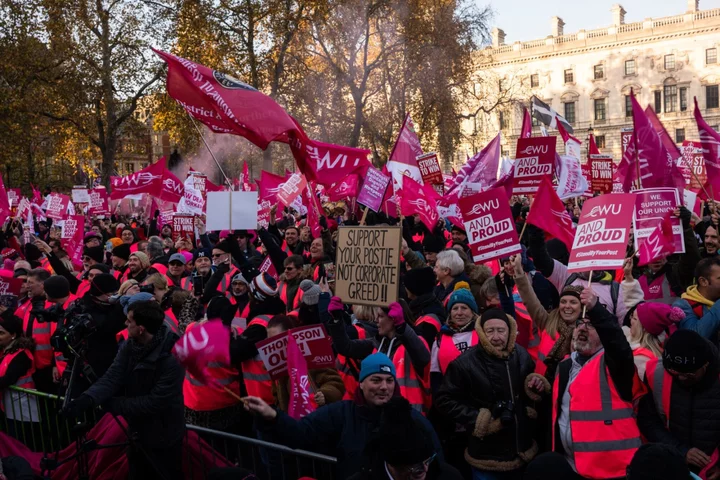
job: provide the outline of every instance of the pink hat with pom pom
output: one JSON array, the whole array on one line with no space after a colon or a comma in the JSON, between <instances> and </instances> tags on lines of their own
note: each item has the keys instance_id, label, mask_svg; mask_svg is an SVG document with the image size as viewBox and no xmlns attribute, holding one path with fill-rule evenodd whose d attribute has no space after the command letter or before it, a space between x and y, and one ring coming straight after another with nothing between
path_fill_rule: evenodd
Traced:
<instances>
[{"instance_id":1,"label":"pink hat with pom pom","mask_svg":"<svg viewBox=\"0 0 720 480\"><path fill-rule=\"evenodd\" d=\"M639 321L645 330L649 333L656 336L660 335L664 330L674 331L677 323L685 318L684 312L680 309L666 304L658 303L643 302L637 306L637 313Z\"/></svg>"}]
</instances>

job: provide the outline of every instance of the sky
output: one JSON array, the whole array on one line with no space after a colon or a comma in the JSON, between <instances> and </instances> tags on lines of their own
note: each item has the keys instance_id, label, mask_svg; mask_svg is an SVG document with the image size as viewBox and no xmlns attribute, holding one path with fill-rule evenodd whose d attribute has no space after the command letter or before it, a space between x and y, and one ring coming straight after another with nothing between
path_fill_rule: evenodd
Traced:
<instances>
[{"instance_id":1,"label":"sky","mask_svg":"<svg viewBox=\"0 0 720 480\"><path fill-rule=\"evenodd\" d=\"M625 22L630 23L650 18L656 18L684 14L687 8L687 0L580 0L576 1L560 0L488 0L495 13L490 26L496 26L506 32L506 44L511 44L516 41L526 41L548 37L551 32L550 18L557 15L565 21L564 33L574 33L581 29L589 30L609 26L612 22L611 6L615 3L620 3L626 11ZM720 8L720 0L700 0L700 10ZM474 0L478 6L487 5L487 0Z\"/></svg>"}]
</instances>

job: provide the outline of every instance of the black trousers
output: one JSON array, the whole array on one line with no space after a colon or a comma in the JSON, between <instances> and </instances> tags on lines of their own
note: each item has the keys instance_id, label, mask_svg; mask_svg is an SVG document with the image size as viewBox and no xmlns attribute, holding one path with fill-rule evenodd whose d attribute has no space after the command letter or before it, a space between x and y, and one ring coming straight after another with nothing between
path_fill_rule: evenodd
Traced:
<instances>
[{"instance_id":1,"label":"black trousers","mask_svg":"<svg viewBox=\"0 0 720 480\"><path fill-rule=\"evenodd\" d=\"M132 445L128 450L129 476L129 480L157 480L159 479L170 480L180 479L184 478L182 465L183 461L182 449L183 443L181 439L175 444L169 447L163 448L149 448L144 446Z\"/></svg>"}]
</instances>

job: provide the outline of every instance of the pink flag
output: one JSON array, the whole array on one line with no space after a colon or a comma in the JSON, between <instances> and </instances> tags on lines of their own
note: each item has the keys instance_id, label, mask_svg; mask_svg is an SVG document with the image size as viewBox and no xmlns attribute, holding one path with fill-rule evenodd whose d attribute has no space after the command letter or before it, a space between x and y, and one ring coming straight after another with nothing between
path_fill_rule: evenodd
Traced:
<instances>
[{"instance_id":1,"label":"pink flag","mask_svg":"<svg viewBox=\"0 0 720 480\"><path fill-rule=\"evenodd\" d=\"M529 112L527 108L523 108L523 119L520 137L523 138L530 138L532 135L532 123L531 118Z\"/></svg>"},{"instance_id":2,"label":"pink flag","mask_svg":"<svg viewBox=\"0 0 720 480\"><path fill-rule=\"evenodd\" d=\"M439 218L437 210L437 203L433 198L429 197L421 185L412 178L406 178L403 182L403 188L399 194L401 198L400 203L401 213L406 216L411 216L415 214L419 214L421 220L431 232L435 227Z\"/></svg>"},{"instance_id":3,"label":"pink flag","mask_svg":"<svg viewBox=\"0 0 720 480\"><path fill-rule=\"evenodd\" d=\"M257 182L259 194L258 197L258 223L266 229L269 224L271 208L278 204L278 194L281 185L285 182L285 178L262 170L260 178Z\"/></svg>"},{"instance_id":4,"label":"pink flag","mask_svg":"<svg viewBox=\"0 0 720 480\"><path fill-rule=\"evenodd\" d=\"M6 190L1 175L0 177L0 226L4 223L6 218L11 215L11 206L9 200L8 194Z\"/></svg>"},{"instance_id":5,"label":"pink flag","mask_svg":"<svg viewBox=\"0 0 720 480\"><path fill-rule=\"evenodd\" d=\"M454 178L451 186L446 189L445 197L442 203L446 206L457 202L462 192L462 183L479 183L482 187L486 188L495 183L498 179L498 173L500 165L500 144L501 136L499 133L484 149L466 162Z\"/></svg>"},{"instance_id":6,"label":"pink flag","mask_svg":"<svg viewBox=\"0 0 720 480\"><path fill-rule=\"evenodd\" d=\"M423 154L422 148L416 133L410 114L408 113L405 118L392 151L387 162L387 169L392 174L394 190L399 190L403 184L403 176L409 176L414 179L417 183L422 183L422 177L416 159L419 156Z\"/></svg>"},{"instance_id":7,"label":"pink flag","mask_svg":"<svg viewBox=\"0 0 720 480\"><path fill-rule=\"evenodd\" d=\"M172 203L179 203L184 194L184 183L180 181L178 177L168 170L165 165L165 160L163 156L157 163L162 163L163 168L162 173L162 182L160 188L159 194L156 194L160 200L166 201Z\"/></svg>"},{"instance_id":8,"label":"pink flag","mask_svg":"<svg viewBox=\"0 0 720 480\"><path fill-rule=\"evenodd\" d=\"M313 412L316 408L313 397L310 378L306 359L301 352L294 335L287 335L287 370L289 379L288 388L288 393L290 396L288 407L288 415L294 419L297 420Z\"/></svg>"},{"instance_id":9,"label":"pink flag","mask_svg":"<svg viewBox=\"0 0 720 480\"><path fill-rule=\"evenodd\" d=\"M307 224L311 230L313 238L317 238L320 237L322 229L319 220L322 213L321 207L315 194L317 187L314 182L309 182L308 185L303 194L303 203L307 209Z\"/></svg>"},{"instance_id":10,"label":"pink flag","mask_svg":"<svg viewBox=\"0 0 720 480\"><path fill-rule=\"evenodd\" d=\"M85 217L82 215L70 215L64 220L61 232L61 238L67 252L70 257L73 264L78 267L82 267L82 257L84 244L83 239L84 233Z\"/></svg>"},{"instance_id":11,"label":"pink flag","mask_svg":"<svg viewBox=\"0 0 720 480\"><path fill-rule=\"evenodd\" d=\"M38 189L32 184L30 184L31 186L32 191L33 195L33 202L39 205L43 203L43 197L39 189Z\"/></svg>"},{"instance_id":12,"label":"pink flag","mask_svg":"<svg viewBox=\"0 0 720 480\"><path fill-rule=\"evenodd\" d=\"M644 110L647 117L661 142L666 154L666 171L664 176L666 185L663 186L676 188L681 193L685 187L685 183L682 171L678 165L682 158L682 154L673 140L669 135L652 108L649 106Z\"/></svg>"},{"instance_id":13,"label":"pink flag","mask_svg":"<svg viewBox=\"0 0 720 480\"><path fill-rule=\"evenodd\" d=\"M543 178L526 220L528 224L534 225L563 242L567 247L569 252L572 248L575 232L570 216L566 210L565 206L556 193L548 176L543 177Z\"/></svg>"},{"instance_id":14,"label":"pink flag","mask_svg":"<svg viewBox=\"0 0 720 480\"><path fill-rule=\"evenodd\" d=\"M173 354L191 375L205 384L212 382L212 378L208 376L206 369L209 363L218 363L229 366L230 360L229 346L230 340L230 330L224 326L220 320L211 319L207 322L195 324L179 339L173 348Z\"/></svg>"},{"instance_id":15,"label":"pink flag","mask_svg":"<svg viewBox=\"0 0 720 480\"><path fill-rule=\"evenodd\" d=\"M332 186L327 192L330 201L335 202L346 199L355 198L358 196L359 175L353 174Z\"/></svg>"},{"instance_id":16,"label":"pink flag","mask_svg":"<svg viewBox=\"0 0 720 480\"><path fill-rule=\"evenodd\" d=\"M715 196L716 192L720 192L720 135L715 130L711 128L703 118L698 107L697 98L695 102L694 114L698 128L707 175L706 186L710 195Z\"/></svg>"},{"instance_id":17,"label":"pink flag","mask_svg":"<svg viewBox=\"0 0 720 480\"><path fill-rule=\"evenodd\" d=\"M290 146L300 171L305 175L308 181L314 181L319 184L328 187L342 180L349 175L354 174L364 175L371 164L368 158L369 150L361 149L330 144L312 140L304 136L298 136L290 142Z\"/></svg>"},{"instance_id":18,"label":"pink flag","mask_svg":"<svg viewBox=\"0 0 720 480\"><path fill-rule=\"evenodd\" d=\"M119 177L110 176L111 180L112 191L110 195L110 200L120 200L129 195L138 195L145 193L157 196L162 187L163 175L165 168L164 162L159 161L139 171L127 176Z\"/></svg>"},{"instance_id":19,"label":"pink flag","mask_svg":"<svg viewBox=\"0 0 720 480\"><path fill-rule=\"evenodd\" d=\"M663 219L639 247L639 259L638 266L643 266L655 260L664 258L672 254L675 250L675 244L672 225L669 213Z\"/></svg>"}]
</instances>

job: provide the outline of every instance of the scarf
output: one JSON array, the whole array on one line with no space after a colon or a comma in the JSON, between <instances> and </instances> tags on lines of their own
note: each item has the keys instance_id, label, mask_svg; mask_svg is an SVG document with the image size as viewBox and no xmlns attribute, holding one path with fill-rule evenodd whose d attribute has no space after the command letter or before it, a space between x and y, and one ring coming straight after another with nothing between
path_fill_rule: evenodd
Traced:
<instances>
[{"instance_id":1,"label":"scarf","mask_svg":"<svg viewBox=\"0 0 720 480\"><path fill-rule=\"evenodd\" d=\"M571 346L573 330L574 330L572 326L567 324L561 319L559 319L557 328L559 335L553 346L543 362L547 365L547 369L544 376L551 382L555 374L556 367L571 351Z\"/></svg>"},{"instance_id":2,"label":"scarf","mask_svg":"<svg viewBox=\"0 0 720 480\"><path fill-rule=\"evenodd\" d=\"M681 298L690 301L692 301L711 307L716 303L710 300L709 300L699 293L697 289L697 285L693 285L688 288L686 292L681 295Z\"/></svg>"},{"instance_id":3,"label":"scarf","mask_svg":"<svg viewBox=\"0 0 720 480\"><path fill-rule=\"evenodd\" d=\"M165 336L163 331L164 325L152 338L147 344L141 344L134 341L129 344L130 352L130 357L132 365L137 365L141 360L156 348L158 347Z\"/></svg>"},{"instance_id":4,"label":"scarf","mask_svg":"<svg viewBox=\"0 0 720 480\"><path fill-rule=\"evenodd\" d=\"M466 325L462 326L457 326L451 317L446 320L446 326L454 333L452 334L468 331L474 328L475 324L479 318L478 314L473 314L472 318Z\"/></svg>"}]
</instances>

